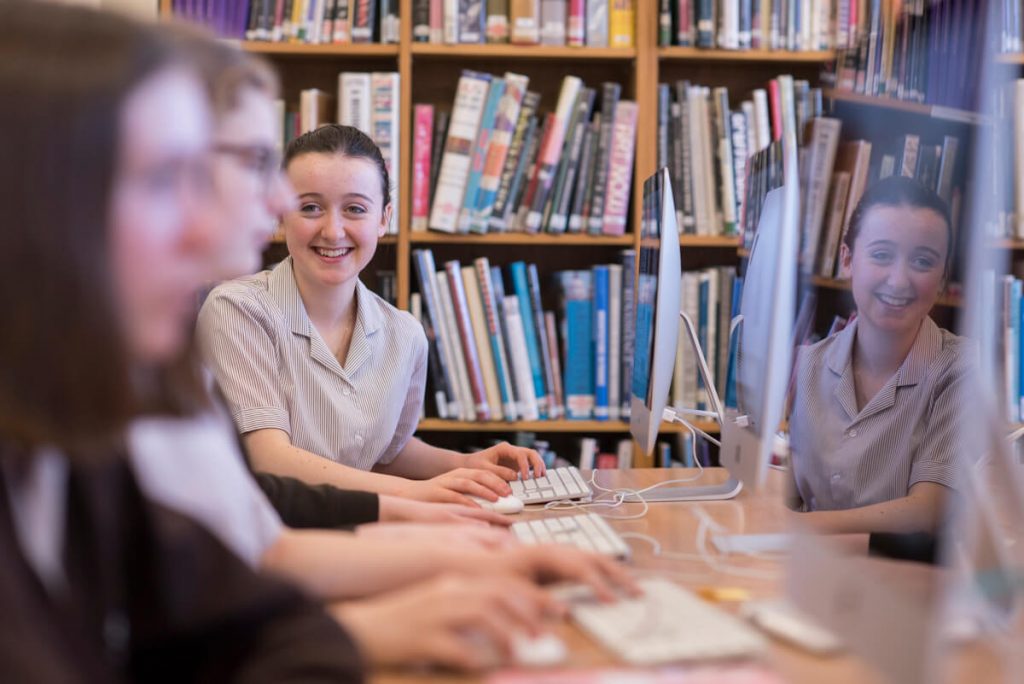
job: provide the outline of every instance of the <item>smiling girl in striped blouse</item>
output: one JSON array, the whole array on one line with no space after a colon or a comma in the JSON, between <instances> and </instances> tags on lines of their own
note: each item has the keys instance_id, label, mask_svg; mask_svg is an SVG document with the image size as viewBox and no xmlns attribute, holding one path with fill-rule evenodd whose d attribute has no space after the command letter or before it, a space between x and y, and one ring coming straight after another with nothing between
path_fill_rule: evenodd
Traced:
<instances>
[{"instance_id":1,"label":"smiling girl in striped blouse","mask_svg":"<svg viewBox=\"0 0 1024 684\"><path fill-rule=\"evenodd\" d=\"M952 230L948 207L935 193L907 177L889 177L867 189L853 214L840 253L842 267L849 274L858 316L846 329L798 352L795 403L790 419L792 466L796 489L806 513L799 518L829 532L904 532L935 531L961 467L960 412L974 356L968 341L938 327L928 315L945 285L951 260Z\"/></svg>"}]
</instances>

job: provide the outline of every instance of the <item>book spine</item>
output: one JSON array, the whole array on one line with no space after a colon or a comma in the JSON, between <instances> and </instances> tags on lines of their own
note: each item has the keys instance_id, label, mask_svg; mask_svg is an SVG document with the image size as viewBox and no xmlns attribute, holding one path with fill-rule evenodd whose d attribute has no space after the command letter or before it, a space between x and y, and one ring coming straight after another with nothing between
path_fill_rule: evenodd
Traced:
<instances>
[{"instance_id":1,"label":"book spine","mask_svg":"<svg viewBox=\"0 0 1024 684\"><path fill-rule=\"evenodd\" d=\"M475 402L472 389L470 384L465 355L462 351L462 342L455 316L451 289L449 285L447 273L439 270L435 275L438 297L442 312L442 317L446 331L446 338L450 340L452 359L454 364L461 419L466 420L476 420Z\"/></svg>"},{"instance_id":2,"label":"book spine","mask_svg":"<svg viewBox=\"0 0 1024 684\"><path fill-rule=\"evenodd\" d=\"M457 260L445 262L445 271L451 296L454 320L457 327L473 399L476 419L482 421L490 420L491 416L479 355L477 349L461 273L461 266Z\"/></svg>"},{"instance_id":3,"label":"book spine","mask_svg":"<svg viewBox=\"0 0 1024 684\"><path fill-rule=\"evenodd\" d=\"M616 110L620 97L621 87L618 83L607 82L602 87L601 129L598 147L598 152L594 174L593 196L589 216L588 229L591 234L602 234L606 187L607 186L611 139L616 117Z\"/></svg>"},{"instance_id":4,"label":"book spine","mask_svg":"<svg viewBox=\"0 0 1024 684\"><path fill-rule=\"evenodd\" d=\"M448 398L448 405L444 417L459 417L462 413L458 391L458 382L455 374L455 361L452 355L452 340L448 337L443 315L443 311L438 295L436 284L436 270L431 250L414 250L413 257L421 295L425 304L429 328L427 332L428 341L433 338L438 348L439 369L443 377L443 382L435 382L435 389L443 387Z\"/></svg>"},{"instance_id":5,"label":"book spine","mask_svg":"<svg viewBox=\"0 0 1024 684\"><path fill-rule=\"evenodd\" d=\"M604 235L624 235L627 221L627 215L632 179L637 117L637 105L634 101L621 100L616 108L614 125L610 148L608 179L606 193L606 201L602 229Z\"/></svg>"},{"instance_id":6,"label":"book spine","mask_svg":"<svg viewBox=\"0 0 1024 684\"><path fill-rule=\"evenodd\" d=\"M541 15L540 8L540 0L510 0L510 42L516 44L534 45L540 43L540 19Z\"/></svg>"},{"instance_id":7,"label":"book spine","mask_svg":"<svg viewBox=\"0 0 1024 684\"><path fill-rule=\"evenodd\" d=\"M443 22L443 42L446 44L459 44L459 32L460 0L443 0L443 8L442 12Z\"/></svg>"},{"instance_id":8,"label":"book spine","mask_svg":"<svg viewBox=\"0 0 1024 684\"><path fill-rule=\"evenodd\" d=\"M538 121L536 116L532 116L529 121L524 140L522 152L517 160L516 166L511 179L505 203L501 213L494 213L498 220L492 220L490 224L492 229L504 230L518 228L515 222L517 214L516 209L520 202L524 185L528 179L528 170L539 146L540 137L544 134L537 128Z\"/></svg>"},{"instance_id":9,"label":"book spine","mask_svg":"<svg viewBox=\"0 0 1024 684\"><path fill-rule=\"evenodd\" d=\"M456 228L458 232L465 233L469 231L471 221L477 205L479 187L490 142L494 129L494 123L500 101L504 94L505 88L505 81L501 78L494 78L491 82L472 153L471 161L461 208Z\"/></svg>"},{"instance_id":10,"label":"book spine","mask_svg":"<svg viewBox=\"0 0 1024 684\"><path fill-rule=\"evenodd\" d=\"M559 359L559 348L557 334L557 326L554 312L546 311L544 315L545 330L550 364L552 371L552 389L553 403L550 410L554 418L560 418L565 415L565 401L562 382L562 371Z\"/></svg>"},{"instance_id":11,"label":"book spine","mask_svg":"<svg viewBox=\"0 0 1024 684\"><path fill-rule=\"evenodd\" d=\"M414 106L414 127L412 197L411 230L416 231L426 231L429 215L429 189L431 171L430 167L434 109L432 105L421 105Z\"/></svg>"},{"instance_id":12,"label":"book spine","mask_svg":"<svg viewBox=\"0 0 1024 684\"><path fill-rule=\"evenodd\" d=\"M585 124L581 144L581 149L575 185L572 195L572 203L568 223L568 232L573 233L581 233L586 226L587 219L584 215L584 210L590 206L587 200L587 194L591 184L597 140L600 126L600 114L598 113L591 122Z\"/></svg>"},{"instance_id":13,"label":"book spine","mask_svg":"<svg viewBox=\"0 0 1024 684\"><path fill-rule=\"evenodd\" d=\"M444 375L440 352L436 335L432 326L423 310L423 297L419 292L410 293L410 311L423 327L428 341L428 367L438 418L449 419L449 396Z\"/></svg>"},{"instance_id":14,"label":"book spine","mask_svg":"<svg viewBox=\"0 0 1024 684\"><path fill-rule=\"evenodd\" d=\"M351 35L353 43L368 43L373 41L373 34L376 21L376 4L375 0L352 0L352 22Z\"/></svg>"},{"instance_id":15,"label":"book spine","mask_svg":"<svg viewBox=\"0 0 1024 684\"><path fill-rule=\"evenodd\" d=\"M483 0L459 0L459 31L458 42L466 44L478 44L484 42L485 17Z\"/></svg>"},{"instance_id":16,"label":"book spine","mask_svg":"<svg viewBox=\"0 0 1024 684\"><path fill-rule=\"evenodd\" d=\"M561 46L566 45L566 24L567 0L541 0L540 13L540 41L542 45Z\"/></svg>"},{"instance_id":17,"label":"book spine","mask_svg":"<svg viewBox=\"0 0 1024 684\"><path fill-rule=\"evenodd\" d=\"M548 227L550 232L565 232L569 225L569 215L572 208L573 192L581 163L581 158L594 100L594 90L586 88L581 96L571 137L567 144L568 158L560 165L559 175L555 185L555 195L557 199Z\"/></svg>"},{"instance_id":18,"label":"book spine","mask_svg":"<svg viewBox=\"0 0 1024 684\"><path fill-rule=\"evenodd\" d=\"M401 178L399 141L400 137L400 91L399 74L395 72L374 72L371 76L372 108L372 133L371 137L380 149L392 186L390 194L392 198L397 197L397 179ZM394 201L389 227L388 234L397 234L401 202Z\"/></svg>"},{"instance_id":19,"label":"book spine","mask_svg":"<svg viewBox=\"0 0 1024 684\"><path fill-rule=\"evenodd\" d=\"M836 151L838 146L841 124L840 120L822 117L813 120L811 126L812 138L810 156L808 164L808 183L802 239L803 249L801 261L809 272L816 257L827 200L828 185L835 163Z\"/></svg>"},{"instance_id":20,"label":"book spine","mask_svg":"<svg viewBox=\"0 0 1024 684\"><path fill-rule=\"evenodd\" d=\"M545 328L544 315L540 292L540 283L536 265L531 263L527 267L528 286L531 303L531 309L534 319L538 341L539 353L545 381L546 399L546 404L549 408L547 416L551 419L560 418L560 407L556 404L554 396L554 387L553 368L550 362L550 352Z\"/></svg>"},{"instance_id":21,"label":"book spine","mask_svg":"<svg viewBox=\"0 0 1024 684\"><path fill-rule=\"evenodd\" d=\"M432 44L440 44L444 42L444 30L445 25L444 18L444 0L429 0L429 38L428 42Z\"/></svg>"},{"instance_id":22,"label":"book spine","mask_svg":"<svg viewBox=\"0 0 1024 684\"><path fill-rule=\"evenodd\" d=\"M431 148L429 197L432 199L435 195L438 177L445 144L450 116L448 112L443 110L435 110L434 117L434 124L431 143Z\"/></svg>"},{"instance_id":23,"label":"book spine","mask_svg":"<svg viewBox=\"0 0 1024 684\"><path fill-rule=\"evenodd\" d=\"M515 406L515 412L522 419L537 419L539 415L537 411L536 402L528 366L528 358L524 367L526 385L521 382L521 370L513 348L515 333L509 326L505 308L505 296L504 281L499 267L495 266L490 269L491 283L494 295L499 326L504 340L511 381L510 390ZM525 341L522 346L522 355L526 360ZM518 319L518 300L516 300L516 315ZM520 321L518 335L522 334ZM531 407L528 402L533 402Z\"/></svg>"},{"instance_id":24,"label":"book spine","mask_svg":"<svg viewBox=\"0 0 1024 684\"><path fill-rule=\"evenodd\" d=\"M541 416L533 386L531 366L528 355L526 338L524 334L523 319L520 313L519 299L514 295L510 295L503 298L503 306L511 356L516 379L516 388L522 388L522 393L519 397L519 414L526 420L538 420Z\"/></svg>"},{"instance_id":25,"label":"book spine","mask_svg":"<svg viewBox=\"0 0 1024 684\"><path fill-rule=\"evenodd\" d=\"M621 357L622 355L620 390L621 394L620 409L620 417L628 421L631 411L631 396L633 365L634 361L636 325L635 292L636 253L632 249L621 252L622 287L621 308Z\"/></svg>"},{"instance_id":26,"label":"book spine","mask_svg":"<svg viewBox=\"0 0 1024 684\"><path fill-rule=\"evenodd\" d=\"M537 174L533 183L535 190L526 217L525 227L528 232L537 232L541 227L544 207L549 195L560 160L570 119L574 113L583 83L579 78L567 76L563 81L556 109L548 137L539 152L537 163Z\"/></svg>"},{"instance_id":27,"label":"book spine","mask_svg":"<svg viewBox=\"0 0 1024 684\"><path fill-rule=\"evenodd\" d=\"M839 245L850 182L850 173L845 171L838 171L833 174L830 192L826 237L819 259L817 271L818 275L826 278L831 277L834 271L839 249Z\"/></svg>"},{"instance_id":28,"label":"book spine","mask_svg":"<svg viewBox=\"0 0 1024 684\"><path fill-rule=\"evenodd\" d=\"M351 15L350 0L337 0L333 25L332 43L337 43L346 44L351 42Z\"/></svg>"},{"instance_id":29,"label":"book spine","mask_svg":"<svg viewBox=\"0 0 1024 684\"><path fill-rule=\"evenodd\" d=\"M498 192L513 136L519 116L523 97L529 82L528 77L507 72L504 77L505 91L499 103L487 152L484 162L475 204L470 215L469 230L478 233L486 233Z\"/></svg>"},{"instance_id":30,"label":"book spine","mask_svg":"<svg viewBox=\"0 0 1024 684\"><path fill-rule=\"evenodd\" d=\"M689 95L690 85L689 81L679 81L676 86L676 90L679 112L678 116L679 156L678 184L679 190L677 212L681 217L679 224L681 233L693 233L696 229L694 202L693 160L691 136L691 123Z\"/></svg>"},{"instance_id":31,"label":"book spine","mask_svg":"<svg viewBox=\"0 0 1024 684\"><path fill-rule=\"evenodd\" d=\"M609 18L609 46L615 48L629 48L635 45L635 19L634 0L610 0L611 4Z\"/></svg>"},{"instance_id":32,"label":"book spine","mask_svg":"<svg viewBox=\"0 0 1024 684\"><path fill-rule=\"evenodd\" d=\"M413 0L412 5L412 19L413 23L412 36L414 42L429 42L431 29L430 22L430 18L431 0Z\"/></svg>"},{"instance_id":33,"label":"book spine","mask_svg":"<svg viewBox=\"0 0 1024 684\"><path fill-rule=\"evenodd\" d=\"M608 413L610 420L618 420L621 400L622 332L623 326L622 318L623 272L621 264L609 264L608 269Z\"/></svg>"},{"instance_id":34,"label":"book spine","mask_svg":"<svg viewBox=\"0 0 1024 684\"><path fill-rule=\"evenodd\" d=\"M449 126L428 228L451 233L455 232L471 161L471 154L489 90L490 75L465 70L460 78Z\"/></svg>"},{"instance_id":35,"label":"book spine","mask_svg":"<svg viewBox=\"0 0 1024 684\"><path fill-rule=\"evenodd\" d=\"M717 138L717 156L719 163L719 188L723 219L723 235L737 235L736 214L736 191L733 167L732 137L727 88L714 88L715 127Z\"/></svg>"},{"instance_id":36,"label":"book spine","mask_svg":"<svg viewBox=\"0 0 1024 684\"><path fill-rule=\"evenodd\" d=\"M660 0L658 14L658 45L663 47L672 45L672 13L671 6L672 0Z\"/></svg>"},{"instance_id":37,"label":"book spine","mask_svg":"<svg viewBox=\"0 0 1024 684\"><path fill-rule=\"evenodd\" d=\"M481 257L474 260L475 272L485 314L487 330L494 362L503 413L506 420L516 420L518 415L509 360L506 350L506 340L501 325L492 280L492 271L487 257Z\"/></svg>"},{"instance_id":38,"label":"book spine","mask_svg":"<svg viewBox=\"0 0 1024 684\"><path fill-rule=\"evenodd\" d=\"M550 139L556 124L556 116L555 112L549 112L544 119L544 124L537 138L537 146L530 156L529 163L529 172L523 178L522 186L523 190L521 200L514 203L516 213L515 224L516 229L522 231L526 230L529 214L538 193L540 182L540 171L542 164L542 156L544 149L550 145Z\"/></svg>"},{"instance_id":39,"label":"book spine","mask_svg":"<svg viewBox=\"0 0 1024 684\"><path fill-rule=\"evenodd\" d=\"M586 46L591 47L609 47L609 0L588 0L586 4L587 19L586 30Z\"/></svg>"},{"instance_id":40,"label":"book spine","mask_svg":"<svg viewBox=\"0 0 1024 684\"><path fill-rule=\"evenodd\" d=\"M538 342L538 332L535 325L535 319L532 312L531 300L525 263L520 260L509 265L512 278L513 288L519 301L522 323L538 409L542 418L547 418L548 412L543 363L540 357L540 350Z\"/></svg>"},{"instance_id":41,"label":"book spine","mask_svg":"<svg viewBox=\"0 0 1024 684\"><path fill-rule=\"evenodd\" d=\"M339 124L352 126L369 135L372 131L371 116L372 107L371 80L370 74L359 72L340 72L338 79L338 105L337 120Z\"/></svg>"},{"instance_id":42,"label":"book spine","mask_svg":"<svg viewBox=\"0 0 1024 684\"><path fill-rule=\"evenodd\" d=\"M609 361L608 350L609 332L608 328L609 298L609 279L608 268L605 264L592 267L594 288L593 305L593 321L592 328L594 352L594 418L601 421L609 419L609 398L608 389Z\"/></svg>"},{"instance_id":43,"label":"book spine","mask_svg":"<svg viewBox=\"0 0 1024 684\"><path fill-rule=\"evenodd\" d=\"M714 0L695 0L696 24L696 46L704 48L713 48L715 43Z\"/></svg>"},{"instance_id":44,"label":"book spine","mask_svg":"<svg viewBox=\"0 0 1024 684\"><path fill-rule=\"evenodd\" d=\"M590 271L566 271L560 273L562 310L565 327L564 384L567 419L588 419L592 417L594 402L594 370L593 363L591 287L592 277Z\"/></svg>"},{"instance_id":45,"label":"book spine","mask_svg":"<svg viewBox=\"0 0 1024 684\"><path fill-rule=\"evenodd\" d=\"M522 159L527 132L530 127L531 120L535 120L534 114L539 103L540 95L534 92L526 91L522 97L515 127L504 161L499 184L493 202L493 206L488 212L488 226L490 230L502 230L506 228L504 220L506 206L507 206L513 178Z\"/></svg>"},{"instance_id":46,"label":"book spine","mask_svg":"<svg viewBox=\"0 0 1024 684\"><path fill-rule=\"evenodd\" d=\"M486 43L505 43L509 42L509 0L487 0L486 4L487 10L485 25Z\"/></svg>"},{"instance_id":47,"label":"book spine","mask_svg":"<svg viewBox=\"0 0 1024 684\"><path fill-rule=\"evenodd\" d=\"M503 403L499 386L495 357L492 351L485 312L474 266L463 266L461 270L462 282L471 323L475 346L479 361L490 419L495 420L504 420Z\"/></svg>"},{"instance_id":48,"label":"book spine","mask_svg":"<svg viewBox=\"0 0 1024 684\"><path fill-rule=\"evenodd\" d=\"M586 37L586 0L569 0L568 13L566 25L567 31L567 45L574 47L581 47L585 45Z\"/></svg>"}]
</instances>

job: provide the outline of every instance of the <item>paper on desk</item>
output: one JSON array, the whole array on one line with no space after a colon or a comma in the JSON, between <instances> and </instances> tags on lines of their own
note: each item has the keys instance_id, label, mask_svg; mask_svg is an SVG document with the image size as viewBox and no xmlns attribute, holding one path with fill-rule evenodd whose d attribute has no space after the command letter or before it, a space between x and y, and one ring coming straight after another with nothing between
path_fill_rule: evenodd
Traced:
<instances>
[{"instance_id":1,"label":"paper on desk","mask_svg":"<svg viewBox=\"0 0 1024 684\"><path fill-rule=\"evenodd\" d=\"M607 668L592 669L510 670L497 672L487 679L487 684L782 684L782 680L778 675L762 666L748 665L661 668L656 670L642 670Z\"/></svg>"}]
</instances>

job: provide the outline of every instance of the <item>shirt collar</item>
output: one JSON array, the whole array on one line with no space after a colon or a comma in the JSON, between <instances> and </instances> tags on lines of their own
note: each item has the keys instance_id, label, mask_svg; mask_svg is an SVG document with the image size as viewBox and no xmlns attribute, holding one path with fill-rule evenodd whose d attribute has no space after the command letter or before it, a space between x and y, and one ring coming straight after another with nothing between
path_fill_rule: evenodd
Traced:
<instances>
[{"instance_id":1,"label":"shirt collar","mask_svg":"<svg viewBox=\"0 0 1024 684\"><path fill-rule=\"evenodd\" d=\"M269 279L269 292L283 313L292 332L308 337L313 337L313 328L295 280L292 256L289 256L270 272ZM365 334L369 335L374 333L382 327L383 314L376 298L362 282L357 280L355 292L357 311L357 327L361 327Z\"/></svg>"},{"instance_id":2,"label":"shirt collar","mask_svg":"<svg viewBox=\"0 0 1024 684\"><path fill-rule=\"evenodd\" d=\"M909 352L897 372L897 386L917 385L926 375L929 367L942 349L942 332L929 315L922 322L921 327ZM836 339L826 354L826 363L832 372L841 377L852 364L853 345L859 318L855 320L836 335Z\"/></svg>"}]
</instances>

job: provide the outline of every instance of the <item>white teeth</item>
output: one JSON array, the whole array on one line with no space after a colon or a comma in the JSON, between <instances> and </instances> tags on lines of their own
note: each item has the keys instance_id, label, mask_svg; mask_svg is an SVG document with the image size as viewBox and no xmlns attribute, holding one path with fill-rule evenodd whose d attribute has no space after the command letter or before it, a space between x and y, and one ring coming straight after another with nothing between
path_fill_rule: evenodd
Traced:
<instances>
[{"instance_id":1,"label":"white teeth","mask_svg":"<svg viewBox=\"0 0 1024 684\"><path fill-rule=\"evenodd\" d=\"M322 256L330 258L346 255L351 251L351 248L347 248L327 249L318 247L314 247L315 251Z\"/></svg>"},{"instance_id":2,"label":"white teeth","mask_svg":"<svg viewBox=\"0 0 1024 684\"><path fill-rule=\"evenodd\" d=\"M912 300L912 298L906 298L894 297L878 294L877 297L881 301L887 305L897 307L908 305Z\"/></svg>"}]
</instances>

